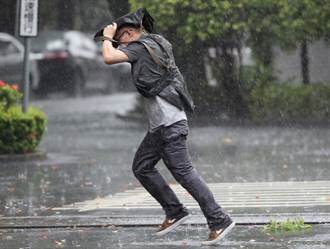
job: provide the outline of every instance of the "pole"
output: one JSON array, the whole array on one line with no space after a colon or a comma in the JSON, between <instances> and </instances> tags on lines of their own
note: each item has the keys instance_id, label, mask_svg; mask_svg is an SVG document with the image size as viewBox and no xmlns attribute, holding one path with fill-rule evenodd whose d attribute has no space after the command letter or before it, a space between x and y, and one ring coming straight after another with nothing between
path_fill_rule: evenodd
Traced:
<instances>
[{"instance_id":1,"label":"pole","mask_svg":"<svg viewBox=\"0 0 330 249\"><path fill-rule=\"evenodd\" d=\"M16 8L15 23L15 37L18 37L19 35L19 28L20 22L19 24L20 18L20 0L16 0Z\"/></svg>"},{"instance_id":2,"label":"pole","mask_svg":"<svg viewBox=\"0 0 330 249\"><path fill-rule=\"evenodd\" d=\"M23 94L23 98L22 109L24 113L26 113L28 109L29 101L29 87L30 89L29 83L30 85L29 78L29 74L30 70L29 63L30 43L30 38L26 37L24 39L24 53L23 72L24 72L23 77L23 90L24 90Z\"/></svg>"}]
</instances>

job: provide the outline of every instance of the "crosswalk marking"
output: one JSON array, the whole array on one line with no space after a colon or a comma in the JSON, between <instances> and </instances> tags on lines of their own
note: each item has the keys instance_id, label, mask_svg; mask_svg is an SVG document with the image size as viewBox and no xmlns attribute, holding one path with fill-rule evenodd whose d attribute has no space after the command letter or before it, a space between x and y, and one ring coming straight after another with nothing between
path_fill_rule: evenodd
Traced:
<instances>
[{"instance_id":1,"label":"crosswalk marking","mask_svg":"<svg viewBox=\"0 0 330 249\"><path fill-rule=\"evenodd\" d=\"M301 182L267 182L245 183L212 183L208 185L219 204L225 208L260 207L300 207L323 206L330 205L330 181L305 181ZM80 212L102 209L116 209L120 208L135 209L159 208L159 204L141 187L130 190L110 196L75 203L61 207L53 208L53 210L76 210ZM198 208L197 202L191 197L189 193L179 185L171 185L171 187L177 195L180 200L189 208Z\"/></svg>"}]
</instances>

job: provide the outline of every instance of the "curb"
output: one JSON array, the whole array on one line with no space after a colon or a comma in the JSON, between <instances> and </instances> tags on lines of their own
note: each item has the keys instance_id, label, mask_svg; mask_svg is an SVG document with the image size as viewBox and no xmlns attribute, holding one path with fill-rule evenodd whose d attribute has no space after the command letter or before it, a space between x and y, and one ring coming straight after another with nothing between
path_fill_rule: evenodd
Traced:
<instances>
[{"instance_id":1,"label":"curb","mask_svg":"<svg viewBox=\"0 0 330 249\"><path fill-rule=\"evenodd\" d=\"M44 160L47 158L47 154L45 151L37 150L36 152L24 154L4 154L0 155L0 163L4 162L8 163L9 162L14 162L21 161L19 162L26 161Z\"/></svg>"},{"instance_id":2,"label":"curb","mask_svg":"<svg viewBox=\"0 0 330 249\"><path fill-rule=\"evenodd\" d=\"M50 216L28 217L0 217L0 230L5 229L27 229L50 228L62 228L105 227L113 226L122 227L139 227L158 226L162 221L163 217L154 215L137 215L133 216L121 215L115 216ZM288 219L303 218L306 224L330 224L330 213L314 213L302 214L282 213L280 214L259 215L253 214L243 215L235 214L231 215L231 216L237 225L263 225L268 224L271 220L284 221ZM192 215L190 219L184 224L189 225L207 225L204 216L200 215Z\"/></svg>"}]
</instances>

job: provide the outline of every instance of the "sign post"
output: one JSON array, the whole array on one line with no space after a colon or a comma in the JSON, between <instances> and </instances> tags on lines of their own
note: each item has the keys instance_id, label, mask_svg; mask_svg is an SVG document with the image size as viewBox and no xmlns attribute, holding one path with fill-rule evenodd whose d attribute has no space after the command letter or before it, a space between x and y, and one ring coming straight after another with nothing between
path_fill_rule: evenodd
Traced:
<instances>
[{"instance_id":1,"label":"sign post","mask_svg":"<svg viewBox=\"0 0 330 249\"><path fill-rule=\"evenodd\" d=\"M29 87L30 89L29 74L30 70L29 65L30 41L30 37L34 37L37 36L38 12L38 0L20 0L20 36L24 38L24 44L25 48L24 51L23 74L23 99L22 108L23 112L27 112L28 108L29 98Z\"/></svg>"}]
</instances>

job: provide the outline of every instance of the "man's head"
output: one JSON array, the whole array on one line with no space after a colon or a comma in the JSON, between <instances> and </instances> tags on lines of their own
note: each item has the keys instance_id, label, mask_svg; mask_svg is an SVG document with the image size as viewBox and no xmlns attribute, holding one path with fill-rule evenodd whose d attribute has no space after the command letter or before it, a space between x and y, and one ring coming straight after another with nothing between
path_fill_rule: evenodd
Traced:
<instances>
[{"instance_id":1,"label":"man's head","mask_svg":"<svg viewBox=\"0 0 330 249\"><path fill-rule=\"evenodd\" d=\"M153 32L153 26L154 20L145 8L141 8L136 11L125 15L120 17L113 21L117 24L117 31L114 39L122 40L123 44L127 44L132 41L137 40L139 36L138 33L142 33L141 27L149 33ZM94 34L94 40L98 41L103 39L103 28ZM116 47L119 45L117 43L113 42L114 47ZM126 33L124 35L124 31L129 31ZM127 30L127 28L130 29L131 30ZM125 30L123 29L125 26Z\"/></svg>"},{"instance_id":2,"label":"man's head","mask_svg":"<svg viewBox=\"0 0 330 249\"><path fill-rule=\"evenodd\" d=\"M140 27L132 25L126 25L121 27L120 28L120 29L116 31L116 33L114 39L120 42L120 44L126 45L131 42L139 39L142 33L142 27Z\"/></svg>"}]
</instances>

